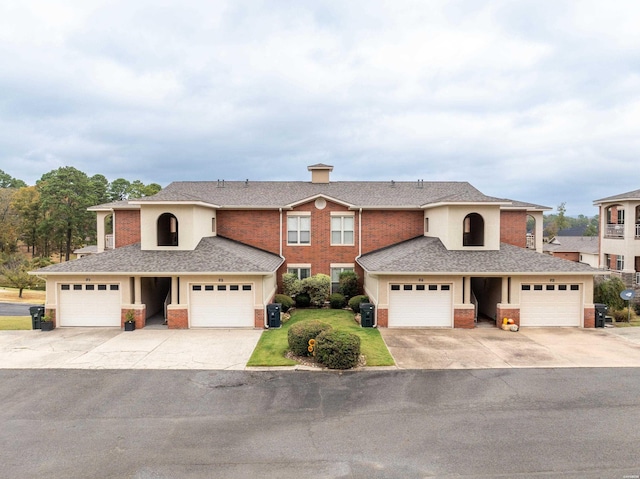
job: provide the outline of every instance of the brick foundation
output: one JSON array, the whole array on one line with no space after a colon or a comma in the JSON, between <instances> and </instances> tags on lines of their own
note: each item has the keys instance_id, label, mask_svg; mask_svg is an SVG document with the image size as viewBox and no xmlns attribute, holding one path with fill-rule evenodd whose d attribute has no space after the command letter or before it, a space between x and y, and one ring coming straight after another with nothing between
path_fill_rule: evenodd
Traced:
<instances>
[{"instance_id":1,"label":"brick foundation","mask_svg":"<svg viewBox=\"0 0 640 479\"><path fill-rule=\"evenodd\" d=\"M595 328L595 308L585 308L584 311L584 328Z\"/></svg>"},{"instance_id":2,"label":"brick foundation","mask_svg":"<svg viewBox=\"0 0 640 479\"><path fill-rule=\"evenodd\" d=\"M499 328L503 322L503 318L513 319L516 325L520 325L520 308L506 308L498 306L496 316L496 324Z\"/></svg>"},{"instance_id":3,"label":"brick foundation","mask_svg":"<svg viewBox=\"0 0 640 479\"><path fill-rule=\"evenodd\" d=\"M146 307L147 306L143 305L142 309L121 309L121 328L125 329L124 328L124 324L126 320L126 316L128 311L132 310L134 313L135 329L141 329L145 327L146 323Z\"/></svg>"},{"instance_id":4,"label":"brick foundation","mask_svg":"<svg viewBox=\"0 0 640 479\"><path fill-rule=\"evenodd\" d=\"M454 328L467 329L471 329L475 328L475 314L473 309L454 309Z\"/></svg>"},{"instance_id":5,"label":"brick foundation","mask_svg":"<svg viewBox=\"0 0 640 479\"><path fill-rule=\"evenodd\" d=\"M167 323L169 329L188 329L189 325L188 320L188 309L169 309L167 312Z\"/></svg>"},{"instance_id":6,"label":"brick foundation","mask_svg":"<svg viewBox=\"0 0 640 479\"><path fill-rule=\"evenodd\" d=\"M262 309L255 309L254 312L254 327L257 329L265 329L265 311Z\"/></svg>"},{"instance_id":7,"label":"brick foundation","mask_svg":"<svg viewBox=\"0 0 640 479\"><path fill-rule=\"evenodd\" d=\"M388 309L376 309L377 321L377 327L388 327Z\"/></svg>"}]
</instances>

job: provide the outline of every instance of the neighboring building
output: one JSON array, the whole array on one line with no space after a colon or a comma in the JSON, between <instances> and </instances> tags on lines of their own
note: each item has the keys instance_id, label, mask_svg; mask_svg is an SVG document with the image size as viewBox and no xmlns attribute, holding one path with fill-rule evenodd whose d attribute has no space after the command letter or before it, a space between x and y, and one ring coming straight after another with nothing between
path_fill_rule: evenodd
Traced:
<instances>
[{"instance_id":1,"label":"neighboring building","mask_svg":"<svg viewBox=\"0 0 640 479\"><path fill-rule=\"evenodd\" d=\"M47 280L46 309L61 326L120 326L126 312L134 309L138 328L150 317L162 313L170 328L207 327L265 327L265 308L280 288L283 272L293 272L301 278L320 273L328 274L336 282L342 270L355 270L376 310L376 325L384 327L474 327L478 314L492 319L512 318L521 326L594 326L593 275L598 272L589 266L543 255L542 231L543 213L548 207L486 196L466 182L404 182L330 181L331 165L310 165L311 181L279 182L228 181L176 182L151 197L93 207L98 219L98 254L41 269L36 273ZM113 249L107 249L105 225L113 224ZM535 219L535 233L527 232L527 219Z\"/></svg>"},{"instance_id":2,"label":"neighboring building","mask_svg":"<svg viewBox=\"0 0 640 479\"><path fill-rule=\"evenodd\" d=\"M595 236L557 236L547 243L545 243L543 248L545 253L549 254L555 257L577 262L585 263L595 268L599 268L599 238Z\"/></svg>"},{"instance_id":3,"label":"neighboring building","mask_svg":"<svg viewBox=\"0 0 640 479\"><path fill-rule=\"evenodd\" d=\"M608 269L618 274L629 287L637 287L640 283L640 190L633 191L593 201L599 209L600 219L600 264L603 268Z\"/></svg>"}]
</instances>

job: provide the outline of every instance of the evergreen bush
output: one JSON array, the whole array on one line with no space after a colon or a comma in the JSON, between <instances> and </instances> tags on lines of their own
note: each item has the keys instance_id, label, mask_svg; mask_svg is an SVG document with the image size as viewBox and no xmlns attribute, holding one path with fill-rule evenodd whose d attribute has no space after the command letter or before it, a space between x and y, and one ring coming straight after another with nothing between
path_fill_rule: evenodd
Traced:
<instances>
[{"instance_id":1,"label":"evergreen bush","mask_svg":"<svg viewBox=\"0 0 640 479\"><path fill-rule=\"evenodd\" d=\"M357 335L342 331L336 331L330 330L318 334L314 348L316 360L321 364L331 369L349 369L357 366L360 355L360 339Z\"/></svg>"},{"instance_id":2,"label":"evergreen bush","mask_svg":"<svg viewBox=\"0 0 640 479\"><path fill-rule=\"evenodd\" d=\"M302 321L292 325L288 331L288 345L293 354L300 356L308 356L310 353L308 349L309 347L309 340L314 339L321 333L332 329L331 325L317 320L311 320L309 321Z\"/></svg>"},{"instance_id":3,"label":"evergreen bush","mask_svg":"<svg viewBox=\"0 0 640 479\"><path fill-rule=\"evenodd\" d=\"M274 298L274 302L276 303L280 303L282 306L282 312L287 312L290 308L294 306L295 302L294 301L290 296L282 294L276 294Z\"/></svg>"},{"instance_id":4,"label":"evergreen bush","mask_svg":"<svg viewBox=\"0 0 640 479\"><path fill-rule=\"evenodd\" d=\"M298 294L302 292L302 282L298 278L296 274L290 273L286 273L282 275L283 289L284 294L293 298Z\"/></svg>"},{"instance_id":5,"label":"evergreen bush","mask_svg":"<svg viewBox=\"0 0 640 479\"><path fill-rule=\"evenodd\" d=\"M360 312L360 304L369 302L369 300L368 296L364 295L357 295L359 296L355 296L349 300L348 304L350 308L355 312L353 313L359 314Z\"/></svg>"},{"instance_id":6,"label":"evergreen bush","mask_svg":"<svg viewBox=\"0 0 640 479\"><path fill-rule=\"evenodd\" d=\"M353 297L357 295L359 291L358 284L358 278L357 274L353 271L344 271L340 273L339 280L339 285L338 289L345 297L349 298Z\"/></svg>"},{"instance_id":7,"label":"evergreen bush","mask_svg":"<svg viewBox=\"0 0 640 479\"><path fill-rule=\"evenodd\" d=\"M295 299L295 303L296 307L301 308L306 308L310 306L311 302L309 295L306 293L300 293L296 295Z\"/></svg>"},{"instance_id":8,"label":"evergreen bush","mask_svg":"<svg viewBox=\"0 0 640 479\"><path fill-rule=\"evenodd\" d=\"M318 307L322 307L329 296L331 285L331 278L327 275L321 274L317 274L302 280L302 290L309 295L311 304Z\"/></svg>"},{"instance_id":9,"label":"evergreen bush","mask_svg":"<svg viewBox=\"0 0 640 479\"><path fill-rule=\"evenodd\" d=\"M330 296L329 302L330 300L330 307L333 309L341 309L345 307L346 305L346 300L344 295L340 293L335 293Z\"/></svg>"}]
</instances>

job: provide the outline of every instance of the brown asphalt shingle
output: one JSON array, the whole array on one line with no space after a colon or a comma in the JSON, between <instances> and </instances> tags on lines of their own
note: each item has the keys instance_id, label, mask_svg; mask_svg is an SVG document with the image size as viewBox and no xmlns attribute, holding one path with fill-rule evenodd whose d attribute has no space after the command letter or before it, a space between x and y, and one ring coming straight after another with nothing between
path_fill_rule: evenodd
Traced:
<instances>
[{"instance_id":1,"label":"brown asphalt shingle","mask_svg":"<svg viewBox=\"0 0 640 479\"><path fill-rule=\"evenodd\" d=\"M194 251L182 251L178 250L166 251L141 250L138 244L123 247L71 261L53 265L37 270L34 274L43 275L61 273L207 273L219 272L236 273L262 273L267 274L275 272L283 261L280 256L218 236L203 238Z\"/></svg>"},{"instance_id":2,"label":"brown asphalt shingle","mask_svg":"<svg viewBox=\"0 0 640 479\"><path fill-rule=\"evenodd\" d=\"M499 250L487 251L447 250L438 238L428 237L419 237L408 241L363 255L357 261L367 272L393 273L453 273L476 274L505 273L576 273L594 274L597 270L587 265L557 258L507 244L502 243Z\"/></svg>"}]
</instances>

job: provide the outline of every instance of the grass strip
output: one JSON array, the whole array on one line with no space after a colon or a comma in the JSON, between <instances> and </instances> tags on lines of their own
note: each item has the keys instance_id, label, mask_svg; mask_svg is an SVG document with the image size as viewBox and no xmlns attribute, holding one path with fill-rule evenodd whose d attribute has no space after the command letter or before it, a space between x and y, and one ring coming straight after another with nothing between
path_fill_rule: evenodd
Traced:
<instances>
[{"instance_id":1,"label":"grass strip","mask_svg":"<svg viewBox=\"0 0 640 479\"><path fill-rule=\"evenodd\" d=\"M4 316L0 318L0 330L32 330L32 318L29 316L24 317L22 316Z\"/></svg>"},{"instance_id":2,"label":"grass strip","mask_svg":"<svg viewBox=\"0 0 640 479\"><path fill-rule=\"evenodd\" d=\"M260 366L266 367L291 366L298 363L285 357L288 347L287 334L290 327L299 321L318 320L331 324L334 329L348 332L358 335L361 340L361 352L366 358L366 366L391 366L395 364L378 330L374 328L362 328L354 319L354 315L351 311L334 309L297 309L293 313L290 320L278 329L272 329L264 331L247 365L255 367Z\"/></svg>"}]
</instances>

